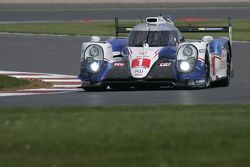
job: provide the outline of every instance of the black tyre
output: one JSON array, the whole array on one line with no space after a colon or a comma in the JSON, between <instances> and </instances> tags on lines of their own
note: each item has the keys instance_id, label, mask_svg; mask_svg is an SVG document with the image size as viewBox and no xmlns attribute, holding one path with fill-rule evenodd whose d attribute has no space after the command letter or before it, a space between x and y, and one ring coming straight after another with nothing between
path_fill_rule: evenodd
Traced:
<instances>
[{"instance_id":1,"label":"black tyre","mask_svg":"<svg viewBox=\"0 0 250 167\"><path fill-rule=\"evenodd\" d=\"M205 78L205 83L203 88L208 88L209 87L211 82L210 71L210 65L208 51L206 51L205 64L205 76L204 80Z\"/></svg>"}]
</instances>

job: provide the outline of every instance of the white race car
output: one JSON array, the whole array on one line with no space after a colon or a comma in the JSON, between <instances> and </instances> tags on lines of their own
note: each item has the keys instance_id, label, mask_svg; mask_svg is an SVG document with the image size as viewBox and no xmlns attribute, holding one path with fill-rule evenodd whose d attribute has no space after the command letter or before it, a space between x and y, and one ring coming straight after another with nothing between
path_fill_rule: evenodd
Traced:
<instances>
[{"instance_id":1,"label":"white race car","mask_svg":"<svg viewBox=\"0 0 250 167\"><path fill-rule=\"evenodd\" d=\"M138 88L169 86L183 86L199 88L206 88L213 84L223 86L228 86L232 75L232 27L230 21L228 27L175 27L174 22L169 18L160 17L148 17L145 22L134 26L133 28L125 27L119 27L117 17L116 20L116 31L117 37L109 39L101 42L99 37L92 37L91 41L82 43L81 64L81 68L79 76L82 82L82 88L88 91L104 90L109 86L111 89ZM212 36L205 36L200 40L184 40L181 32L199 33L211 32L213 33L220 32L229 33L228 37L213 38ZM129 33L128 38L118 38L119 33Z\"/></svg>"}]
</instances>

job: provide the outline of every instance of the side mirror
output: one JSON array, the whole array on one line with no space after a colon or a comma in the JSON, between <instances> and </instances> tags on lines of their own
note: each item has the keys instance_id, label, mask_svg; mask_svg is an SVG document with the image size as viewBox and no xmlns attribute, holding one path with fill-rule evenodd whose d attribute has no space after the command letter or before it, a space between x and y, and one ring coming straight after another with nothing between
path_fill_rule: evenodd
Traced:
<instances>
[{"instance_id":1,"label":"side mirror","mask_svg":"<svg viewBox=\"0 0 250 167\"><path fill-rule=\"evenodd\" d=\"M101 40L102 39L98 36L91 36L91 37L90 41L96 43L100 42Z\"/></svg>"},{"instance_id":2,"label":"side mirror","mask_svg":"<svg viewBox=\"0 0 250 167\"><path fill-rule=\"evenodd\" d=\"M180 40L181 44L183 42L185 42L185 38L183 36Z\"/></svg>"}]
</instances>

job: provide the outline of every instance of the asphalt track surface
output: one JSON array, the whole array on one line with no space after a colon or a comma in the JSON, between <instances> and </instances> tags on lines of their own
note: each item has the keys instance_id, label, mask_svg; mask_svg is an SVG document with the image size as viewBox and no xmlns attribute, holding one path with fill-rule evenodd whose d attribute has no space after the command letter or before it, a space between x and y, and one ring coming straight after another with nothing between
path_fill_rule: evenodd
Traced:
<instances>
[{"instance_id":1,"label":"asphalt track surface","mask_svg":"<svg viewBox=\"0 0 250 167\"><path fill-rule=\"evenodd\" d=\"M245 6L233 7L223 7L209 6L197 7L178 5L172 8L171 6L169 9L167 5L159 6L161 5L144 6L140 7L138 5L132 8L127 7L111 6L88 6L84 5L74 6L51 6L53 7L45 6L40 7L34 6L29 6L25 8L25 6L0 6L0 22L8 22L39 21L54 21L89 20L113 20L115 16L116 16L122 19L139 19L139 15L140 16L145 19L149 14L152 16L158 16L161 12L162 16L171 15L178 19L183 18L190 18L194 17L197 18L220 19L225 19L229 17L229 16L235 19L241 19L250 18L250 6L249 4Z\"/></svg>"},{"instance_id":2,"label":"asphalt track surface","mask_svg":"<svg viewBox=\"0 0 250 167\"><path fill-rule=\"evenodd\" d=\"M124 105L166 104L250 104L250 96L250 43L245 43L233 42L233 64L235 71L235 76L232 81L230 86L225 88L223 87L211 88L203 90L178 90L172 89L144 91L117 91L95 92L82 92L62 94L40 95L13 97L0 97L0 107L37 106L101 106ZM86 37L52 36L40 35L28 35L0 34L0 70L22 71L76 75L79 73L79 64L81 43L89 39ZM137 18L139 14L143 17L149 15L158 15L159 10L155 9L141 10L131 9L133 10L102 10L70 11L66 12L58 11L11 11L0 10L0 21L33 21L62 20L97 19L113 19L114 15L126 19L130 19ZM191 10L174 9L165 11L161 11L163 15L170 13L174 15L178 18L190 17L209 18L225 18L230 15L236 18L250 18L250 9L248 8L218 9L207 9L209 12L204 11L205 9L196 8Z\"/></svg>"},{"instance_id":3,"label":"asphalt track surface","mask_svg":"<svg viewBox=\"0 0 250 167\"><path fill-rule=\"evenodd\" d=\"M237 43L237 42L233 44L233 63L235 71L235 76L231 83L230 87L223 87L211 88L203 90L177 90L173 89L142 91L116 91L94 92L79 92L63 94L38 95L15 97L0 97L0 107L35 106L100 106L123 105L134 105L157 104L250 104L250 59L249 55L250 49L250 43ZM0 55L1 59L0 64L1 70L9 70L58 73L63 74L78 75L79 65L80 47L82 42L89 39L85 37L49 36L34 35L0 35Z\"/></svg>"}]
</instances>

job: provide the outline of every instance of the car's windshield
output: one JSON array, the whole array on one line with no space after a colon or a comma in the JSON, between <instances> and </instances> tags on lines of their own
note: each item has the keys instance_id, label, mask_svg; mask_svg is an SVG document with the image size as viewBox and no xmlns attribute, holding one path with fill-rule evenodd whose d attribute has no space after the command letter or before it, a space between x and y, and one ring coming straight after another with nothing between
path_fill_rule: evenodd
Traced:
<instances>
[{"instance_id":1,"label":"car's windshield","mask_svg":"<svg viewBox=\"0 0 250 167\"><path fill-rule=\"evenodd\" d=\"M128 46L135 47L140 47L144 44L142 43L148 43L150 47L151 46L162 46L175 45L176 43L176 39L177 33L174 31L131 31L128 40Z\"/></svg>"}]
</instances>

